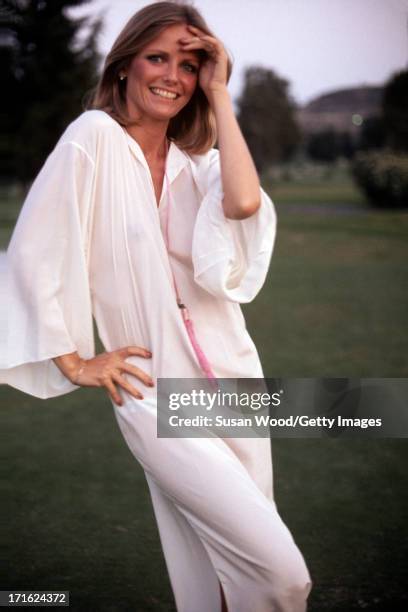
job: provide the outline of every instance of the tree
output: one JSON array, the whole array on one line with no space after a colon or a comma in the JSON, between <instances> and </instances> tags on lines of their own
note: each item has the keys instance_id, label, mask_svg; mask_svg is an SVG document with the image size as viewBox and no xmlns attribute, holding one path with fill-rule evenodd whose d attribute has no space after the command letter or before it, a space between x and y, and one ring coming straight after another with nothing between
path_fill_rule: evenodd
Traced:
<instances>
[{"instance_id":1,"label":"tree","mask_svg":"<svg viewBox=\"0 0 408 612\"><path fill-rule=\"evenodd\" d=\"M406 207L408 199L408 70L395 73L385 85L382 102L382 114L377 123L372 125L374 134L370 134L370 141L373 146L367 147L375 150L359 152L351 168L353 176L357 184L364 192L370 202L375 206L394 208ZM376 147L382 144L384 148Z\"/></svg>"},{"instance_id":2,"label":"tree","mask_svg":"<svg viewBox=\"0 0 408 612\"><path fill-rule=\"evenodd\" d=\"M295 106L288 94L288 82L275 74L272 70L256 66L246 68L243 91L237 102L238 108L237 118L259 173L264 167L278 161L284 161L290 158L302 138L294 114Z\"/></svg>"},{"instance_id":3,"label":"tree","mask_svg":"<svg viewBox=\"0 0 408 612\"><path fill-rule=\"evenodd\" d=\"M358 149L365 150L380 149L384 147L385 143L385 130L383 117L374 115L366 118L363 123L359 139Z\"/></svg>"},{"instance_id":4,"label":"tree","mask_svg":"<svg viewBox=\"0 0 408 612\"><path fill-rule=\"evenodd\" d=\"M89 0L2 0L1 20L3 33L0 54L2 72L5 84L3 91L7 94L4 101L3 130L5 137L1 143L2 154L6 162L2 174L2 180L18 180L26 184L33 179L68 123L83 110L83 97L96 82L99 55L96 50L96 39L102 22L98 19L92 23L89 18L73 18L67 15L66 9L86 4Z\"/></svg>"},{"instance_id":5,"label":"tree","mask_svg":"<svg viewBox=\"0 0 408 612\"><path fill-rule=\"evenodd\" d=\"M324 162L332 162L341 156L349 159L353 157L355 148L351 135L348 131L339 131L332 127L328 127L315 133L311 134L306 138L305 147L307 153L311 159Z\"/></svg>"},{"instance_id":6,"label":"tree","mask_svg":"<svg viewBox=\"0 0 408 612\"><path fill-rule=\"evenodd\" d=\"M392 149L396 151L408 151L408 70L394 74L387 83L384 90L384 94L382 102L382 109L386 134L386 144Z\"/></svg>"}]
</instances>

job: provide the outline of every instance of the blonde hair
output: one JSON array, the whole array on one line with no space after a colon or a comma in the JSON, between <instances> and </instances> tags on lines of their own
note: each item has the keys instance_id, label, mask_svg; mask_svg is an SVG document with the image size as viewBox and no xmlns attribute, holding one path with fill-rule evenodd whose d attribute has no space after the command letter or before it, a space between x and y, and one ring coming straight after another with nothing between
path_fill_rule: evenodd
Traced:
<instances>
[{"instance_id":1,"label":"blonde hair","mask_svg":"<svg viewBox=\"0 0 408 612\"><path fill-rule=\"evenodd\" d=\"M133 15L118 36L106 58L101 76L87 108L103 110L123 126L131 125L132 122L127 112L126 101L126 80L119 80L119 73L128 67L133 57L170 25L184 23L198 27L208 35L214 35L197 9L186 2L165 1L150 4ZM188 104L174 117L169 122L167 136L171 139L182 149L189 153L196 154L205 153L216 144L217 137L215 117L205 94L198 84ZM228 83L232 70L232 61L228 56L227 77ZM203 49L198 50L201 59L208 56Z\"/></svg>"}]
</instances>

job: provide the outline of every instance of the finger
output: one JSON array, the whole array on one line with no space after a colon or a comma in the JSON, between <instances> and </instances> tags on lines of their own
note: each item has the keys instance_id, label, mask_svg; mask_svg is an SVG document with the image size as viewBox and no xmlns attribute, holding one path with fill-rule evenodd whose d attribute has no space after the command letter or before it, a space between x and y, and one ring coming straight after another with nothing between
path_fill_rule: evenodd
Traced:
<instances>
[{"instance_id":1,"label":"finger","mask_svg":"<svg viewBox=\"0 0 408 612\"><path fill-rule=\"evenodd\" d=\"M205 36L193 36L191 37L185 37L180 39L180 41L184 46L184 44L188 44L191 42L200 41L207 44L212 46L213 47L220 48L221 44L215 39L211 37Z\"/></svg>"},{"instance_id":2,"label":"finger","mask_svg":"<svg viewBox=\"0 0 408 612\"><path fill-rule=\"evenodd\" d=\"M187 26L190 31L197 35L204 36L209 36L205 32L196 26L195 26L188 24L188 26ZM210 37L213 38L215 37Z\"/></svg>"},{"instance_id":3,"label":"finger","mask_svg":"<svg viewBox=\"0 0 408 612\"><path fill-rule=\"evenodd\" d=\"M204 34L204 32L200 29L197 27L190 24L187 24L187 29L194 33Z\"/></svg>"},{"instance_id":4,"label":"finger","mask_svg":"<svg viewBox=\"0 0 408 612\"><path fill-rule=\"evenodd\" d=\"M146 386L153 387L154 383L153 379L146 373L142 370L132 364L128 364L124 362L120 365L120 369L133 375L143 382Z\"/></svg>"},{"instance_id":5,"label":"finger","mask_svg":"<svg viewBox=\"0 0 408 612\"><path fill-rule=\"evenodd\" d=\"M190 42L183 43L183 49L196 49L201 48L205 50L211 55L217 55L218 49L215 48L215 46L207 42L200 39L196 39Z\"/></svg>"},{"instance_id":6,"label":"finger","mask_svg":"<svg viewBox=\"0 0 408 612\"><path fill-rule=\"evenodd\" d=\"M221 44L221 43L216 37L212 36L209 35L205 33L198 28L194 26L188 26L191 32L200 38L203 39L213 42L215 44Z\"/></svg>"},{"instance_id":7,"label":"finger","mask_svg":"<svg viewBox=\"0 0 408 612\"><path fill-rule=\"evenodd\" d=\"M129 383L119 374L114 373L113 375L112 373L112 379L116 382L123 388L130 393L130 394L138 399L144 399L144 398L140 391L134 387Z\"/></svg>"},{"instance_id":8,"label":"finger","mask_svg":"<svg viewBox=\"0 0 408 612\"><path fill-rule=\"evenodd\" d=\"M108 391L110 397L112 401L114 401L117 405L122 406L123 402L120 395L115 386L111 381L112 380L107 380L104 384L104 386Z\"/></svg>"},{"instance_id":9,"label":"finger","mask_svg":"<svg viewBox=\"0 0 408 612\"><path fill-rule=\"evenodd\" d=\"M125 358L133 355L137 355L143 357L148 358L152 357L152 353L149 350L142 347L132 346L127 346L117 350L116 353L123 358Z\"/></svg>"}]
</instances>

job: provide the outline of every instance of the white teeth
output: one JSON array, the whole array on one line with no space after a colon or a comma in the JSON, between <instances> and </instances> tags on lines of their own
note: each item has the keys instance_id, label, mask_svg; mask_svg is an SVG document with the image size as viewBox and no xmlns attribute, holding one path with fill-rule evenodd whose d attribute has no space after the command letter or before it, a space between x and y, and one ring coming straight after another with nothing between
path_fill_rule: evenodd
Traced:
<instances>
[{"instance_id":1,"label":"white teeth","mask_svg":"<svg viewBox=\"0 0 408 612\"><path fill-rule=\"evenodd\" d=\"M157 88L150 88L152 92L162 97L173 99L177 98L177 94L161 89Z\"/></svg>"}]
</instances>

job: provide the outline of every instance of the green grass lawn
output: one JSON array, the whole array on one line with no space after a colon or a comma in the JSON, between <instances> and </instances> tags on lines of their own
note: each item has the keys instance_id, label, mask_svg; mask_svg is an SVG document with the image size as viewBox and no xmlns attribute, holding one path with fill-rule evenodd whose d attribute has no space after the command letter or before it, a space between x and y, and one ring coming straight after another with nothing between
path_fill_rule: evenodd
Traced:
<instances>
[{"instance_id":1,"label":"green grass lawn","mask_svg":"<svg viewBox=\"0 0 408 612\"><path fill-rule=\"evenodd\" d=\"M408 277L407 266L408 244L408 214L383 212L342 215L311 213L298 213L285 213L285 206L277 201L278 227L276 243L267 282L255 301L243 307L248 326L261 353L265 375L302 377L317 376L408 377Z\"/></svg>"},{"instance_id":2,"label":"green grass lawn","mask_svg":"<svg viewBox=\"0 0 408 612\"><path fill-rule=\"evenodd\" d=\"M294 202L299 203L342 203L365 204L365 198L352 182L342 180L327 184L319 182L306 184L302 183L275 182L277 183L266 182L265 186L268 192L270 192L273 198L282 203L290 203Z\"/></svg>"},{"instance_id":3,"label":"green grass lawn","mask_svg":"<svg viewBox=\"0 0 408 612\"><path fill-rule=\"evenodd\" d=\"M27 397L12 388L2 392L1 426L3 433L3 538L2 589L70 590L71 609L78 611L175 611L173 600L147 487L142 470L127 448L118 429L111 407L102 390L82 389L58 399L43 401ZM309 610L403 610L408 602L406 590L406 562L408 551L406 519L408 508L406 489L406 470L408 450L405 440L273 440L274 489L279 512L291 531L307 562L314 583Z\"/></svg>"},{"instance_id":4,"label":"green grass lawn","mask_svg":"<svg viewBox=\"0 0 408 612\"><path fill-rule=\"evenodd\" d=\"M365 197L355 184L351 177L348 164L343 162L328 165L324 164L313 164L307 163L301 164L284 165L275 177L273 172L265 173L261 181L263 186L278 203L306 203L321 204L333 203L366 205Z\"/></svg>"},{"instance_id":5,"label":"green grass lawn","mask_svg":"<svg viewBox=\"0 0 408 612\"><path fill-rule=\"evenodd\" d=\"M3 433L3 540L2 589L41 589L70 590L72 610L122 611L175 611L144 474L123 441L109 401L102 390L82 389L57 399L40 401L5 386L1 389L1 425ZM408 214L400 212L341 215L308 212L306 198L304 213L285 212L285 198L272 194L278 210L278 232L268 280L255 302L244 307L248 328L259 350L268 377L406 377L408 373L408 291L407 274ZM407 609L407 562L408 558L406 472L408 448L405 440L273 439L274 487L278 508L305 557L314 582L309 611L399 611Z\"/></svg>"}]
</instances>

